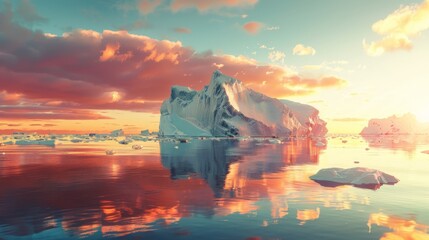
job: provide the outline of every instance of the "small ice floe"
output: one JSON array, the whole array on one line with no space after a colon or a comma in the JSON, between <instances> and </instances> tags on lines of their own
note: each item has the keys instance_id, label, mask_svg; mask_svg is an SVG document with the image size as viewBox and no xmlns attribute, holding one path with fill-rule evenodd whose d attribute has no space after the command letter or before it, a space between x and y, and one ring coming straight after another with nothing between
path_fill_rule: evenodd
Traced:
<instances>
[{"instance_id":1,"label":"small ice floe","mask_svg":"<svg viewBox=\"0 0 429 240\"><path fill-rule=\"evenodd\" d=\"M352 185L357 187L373 189L378 189L381 185L386 184L392 185L398 182L400 180L393 176L378 170L366 168L358 167L346 169L340 168L331 168L323 169L319 170L316 174L309 178L317 182L323 186L333 187L341 185Z\"/></svg>"},{"instance_id":2,"label":"small ice floe","mask_svg":"<svg viewBox=\"0 0 429 240\"><path fill-rule=\"evenodd\" d=\"M280 139L276 139L272 138L274 139L268 139L268 142L274 144L282 144L282 141Z\"/></svg>"},{"instance_id":3,"label":"small ice floe","mask_svg":"<svg viewBox=\"0 0 429 240\"><path fill-rule=\"evenodd\" d=\"M134 144L132 147L132 149L136 150L140 150L144 147L142 145Z\"/></svg>"},{"instance_id":4,"label":"small ice floe","mask_svg":"<svg viewBox=\"0 0 429 240\"><path fill-rule=\"evenodd\" d=\"M120 144L126 145L132 142L133 140L132 139L127 137L127 138L124 139L117 142Z\"/></svg>"},{"instance_id":5,"label":"small ice floe","mask_svg":"<svg viewBox=\"0 0 429 240\"><path fill-rule=\"evenodd\" d=\"M179 149L179 146L176 146L173 148L178 149Z\"/></svg>"},{"instance_id":6,"label":"small ice floe","mask_svg":"<svg viewBox=\"0 0 429 240\"><path fill-rule=\"evenodd\" d=\"M51 146L55 146L55 140L48 140L40 139L38 140L18 140L14 143L17 145L38 145Z\"/></svg>"},{"instance_id":7,"label":"small ice floe","mask_svg":"<svg viewBox=\"0 0 429 240\"><path fill-rule=\"evenodd\" d=\"M113 150L107 150L105 151L106 155L114 155L116 152Z\"/></svg>"}]
</instances>

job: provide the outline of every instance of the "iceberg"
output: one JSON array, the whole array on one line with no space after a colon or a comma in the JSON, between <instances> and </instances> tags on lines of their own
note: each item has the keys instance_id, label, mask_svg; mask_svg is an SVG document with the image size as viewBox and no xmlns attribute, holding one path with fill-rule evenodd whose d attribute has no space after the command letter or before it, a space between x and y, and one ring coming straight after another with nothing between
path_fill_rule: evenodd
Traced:
<instances>
[{"instance_id":1,"label":"iceberg","mask_svg":"<svg viewBox=\"0 0 429 240\"><path fill-rule=\"evenodd\" d=\"M41 139L43 140L18 140L14 143L17 145L38 145L51 146L55 146L55 140L45 140Z\"/></svg>"},{"instance_id":2,"label":"iceberg","mask_svg":"<svg viewBox=\"0 0 429 240\"><path fill-rule=\"evenodd\" d=\"M396 184L400 180L393 176L378 170L366 168L358 167L346 169L340 168L331 168L323 169L319 170L316 174L309 178L325 186L350 185L359 186L357 187L377 188L384 184Z\"/></svg>"},{"instance_id":3,"label":"iceberg","mask_svg":"<svg viewBox=\"0 0 429 240\"><path fill-rule=\"evenodd\" d=\"M110 135L110 136L115 137L123 136L124 134L123 130L122 129L118 129L113 131L112 131Z\"/></svg>"},{"instance_id":4,"label":"iceberg","mask_svg":"<svg viewBox=\"0 0 429 240\"><path fill-rule=\"evenodd\" d=\"M245 136L260 137L275 136L279 137L298 136L324 136L327 132L326 123L318 117L318 110L311 106L286 100L280 100L266 96L247 87L240 81L231 77L227 76L216 70L213 74L209 85L204 87L201 91L196 91L186 87L178 86L172 86L170 98L164 101L161 107L161 111L159 134L161 136L219 137Z\"/></svg>"},{"instance_id":5,"label":"iceberg","mask_svg":"<svg viewBox=\"0 0 429 240\"><path fill-rule=\"evenodd\" d=\"M149 130L145 129L146 130L142 130L140 134L140 135L145 136L149 136L150 134Z\"/></svg>"},{"instance_id":6,"label":"iceberg","mask_svg":"<svg viewBox=\"0 0 429 240\"><path fill-rule=\"evenodd\" d=\"M370 119L367 127L363 128L360 134L364 136L367 135L392 135L415 134L429 134L429 123L424 123L418 122L414 114L408 113L399 117L394 115L390 117L381 119Z\"/></svg>"}]
</instances>

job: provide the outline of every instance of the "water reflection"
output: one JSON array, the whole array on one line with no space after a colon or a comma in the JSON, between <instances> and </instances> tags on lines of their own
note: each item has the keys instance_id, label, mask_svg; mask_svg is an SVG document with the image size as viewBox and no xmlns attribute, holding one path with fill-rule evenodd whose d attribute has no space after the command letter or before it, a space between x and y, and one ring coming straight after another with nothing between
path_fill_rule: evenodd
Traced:
<instances>
[{"instance_id":1,"label":"water reflection","mask_svg":"<svg viewBox=\"0 0 429 240\"><path fill-rule=\"evenodd\" d=\"M258 227L271 228L274 236L281 236L283 229L292 226L288 231L300 231L295 226L310 227L334 211L370 206L370 197L360 192L348 186L325 188L309 179L319 168L320 149L311 140L293 141L282 144L267 144L256 141L218 140L194 140L188 143L159 142L159 153L153 154L105 156L104 149L86 149L90 154L82 154L82 149L68 155L61 149L40 149L27 152L10 149L8 154L0 156L0 237L7 238L23 236L39 239L59 239L84 237L97 239L104 237L167 239L178 236L215 238L206 234L222 227L224 233L243 239L249 236L264 234L253 231ZM364 219L358 226L367 220L369 214L365 213ZM281 228L276 230L272 228L281 224ZM338 218L332 218L331 222L337 222ZM98 151L103 155L91 154ZM372 221L369 226L379 223Z\"/></svg>"},{"instance_id":2,"label":"water reflection","mask_svg":"<svg viewBox=\"0 0 429 240\"><path fill-rule=\"evenodd\" d=\"M401 150L409 152L414 152L418 146L425 145L429 145L429 135L387 135L373 136L362 136L367 143L370 148L383 148L397 150Z\"/></svg>"},{"instance_id":3,"label":"water reflection","mask_svg":"<svg viewBox=\"0 0 429 240\"><path fill-rule=\"evenodd\" d=\"M372 229L372 225L389 228L393 231L384 233L380 239L385 240L407 239L408 240L429 240L429 234L427 233L429 226L417 223L415 220L411 219L404 218L392 215L392 216L381 213L371 213L367 223L370 233Z\"/></svg>"}]
</instances>

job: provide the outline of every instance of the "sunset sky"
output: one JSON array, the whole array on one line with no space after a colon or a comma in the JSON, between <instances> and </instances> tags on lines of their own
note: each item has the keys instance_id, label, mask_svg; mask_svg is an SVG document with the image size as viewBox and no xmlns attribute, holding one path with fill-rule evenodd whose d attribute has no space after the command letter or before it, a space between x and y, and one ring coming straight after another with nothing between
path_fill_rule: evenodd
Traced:
<instances>
[{"instance_id":1,"label":"sunset sky","mask_svg":"<svg viewBox=\"0 0 429 240\"><path fill-rule=\"evenodd\" d=\"M429 30L429 1L369 0L352 1L334 0L315 1L311 0L286 1L282 0L70 0L55 1L36 0L0 1L0 134L19 130L43 132L108 132L122 127L127 133L137 133L143 129L158 130L160 104L168 97L171 85L184 85L198 90L208 84L213 71L219 69L224 73L242 80L248 87L272 97L287 99L313 105L320 110L321 117L327 121L330 133L359 133L369 118L379 118L412 112L422 121L429 121Z\"/></svg>"}]
</instances>

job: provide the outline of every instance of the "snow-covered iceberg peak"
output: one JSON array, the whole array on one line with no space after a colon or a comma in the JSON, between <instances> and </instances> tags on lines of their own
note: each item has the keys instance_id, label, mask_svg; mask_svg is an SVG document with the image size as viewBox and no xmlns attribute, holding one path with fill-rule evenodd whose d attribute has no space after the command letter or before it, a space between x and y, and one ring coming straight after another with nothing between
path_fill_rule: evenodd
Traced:
<instances>
[{"instance_id":1,"label":"snow-covered iceberg peak","mask_svg":"<svg viewBox=\"0 0 429 240\"><path fill-rule=\"evenodd\" d=\"M278 136L301 135L315 135L320 136L326 134L326 123L318 118L318 112L314 107L288 101L288 105L277 99L269 97L247 88L240 80L224 75L217 69L213 74L209 85L204 87L201 91L196 91L186 87L172 86L170 98L164 101L161 108L160 131L160 136Z\"/></svg>"}]
</instances>

